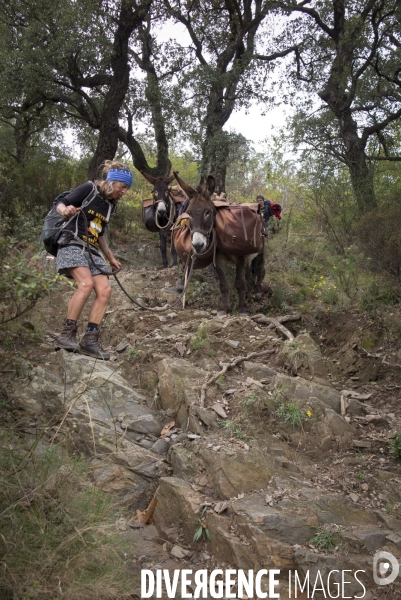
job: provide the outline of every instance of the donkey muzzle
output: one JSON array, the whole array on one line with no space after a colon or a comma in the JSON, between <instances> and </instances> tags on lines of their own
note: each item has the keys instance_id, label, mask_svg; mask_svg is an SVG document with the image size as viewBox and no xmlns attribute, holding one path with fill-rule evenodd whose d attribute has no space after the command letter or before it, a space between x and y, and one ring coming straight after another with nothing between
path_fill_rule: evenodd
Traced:
<instances>
[{"instance_id":1,"label":"donkey muzzle","mask_svg":"<svg viewBox=\"0 0 401 600\"><path fill-rule=\"evenodd\" d=\"M192 246L195 252L195 253L200 254L204 253L206 251L208 244L208 239L206 235L202 233L198 232L194 232L192 236Z\"/></svg>"},{"instance_id":2,"label":"donkey muzzle","mask_svg":"<svg viewBox=\"0 0 401 600\"><path fill-rule=\"evenodd\" d=\"M166 205L163 201L159 201L157 205L157 213L164 216L167 211Z\"/></svg>"}]
</instances>

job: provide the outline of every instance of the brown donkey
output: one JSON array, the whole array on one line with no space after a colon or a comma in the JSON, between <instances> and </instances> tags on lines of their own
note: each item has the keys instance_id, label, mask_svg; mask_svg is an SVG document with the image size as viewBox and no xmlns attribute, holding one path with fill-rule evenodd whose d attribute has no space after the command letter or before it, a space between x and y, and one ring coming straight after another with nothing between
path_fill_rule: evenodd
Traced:
<instances>
[{"instance_id":1,"label":"brown donkey","mask_svg":"<svg viewBox=\"0 0 401 600\"><path fill-rule=\"evenodd\" d=\"M213 232L215 223L216 208L211 199L215 186L214 176L208 176L205 184L194 189L174 173L176 180L189 198L189 203L185 211L189 218L192 247L195 254L203 255L215 241L216 237ZM218 316L226 315L229 311L230 286L226 273L227 262L233 262L236 266L235 286L239 297L239 312L240 316L246 316L246 305L245 301L246 281L251 272L250 267L251 261L256 257L256 273L257 279L256 292L261 294L261 288L264 277L264 256L263 251L243 256L237 256L224 252L217 246L215 256L215 264L220 283L221 301L221 309L218 313Z\"/></svg>"}]
</instances>

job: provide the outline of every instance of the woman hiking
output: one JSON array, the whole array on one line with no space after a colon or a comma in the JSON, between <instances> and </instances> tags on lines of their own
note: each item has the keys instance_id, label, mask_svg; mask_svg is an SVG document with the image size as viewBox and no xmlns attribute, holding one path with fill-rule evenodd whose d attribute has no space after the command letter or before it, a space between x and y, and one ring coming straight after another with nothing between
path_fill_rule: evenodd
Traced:
<instances>
[{"instance_id":1,"label":"woman hiking","mask_svg":"<svg viewBox=\"0 0 401 600\"><path fill-rule=\"evenodd\" d=\"M56 205L56 209L59 214L71 220L65 227L58 242L59 246L56 263L57 272L73 279L77 282L77 290L69 301L66 320L62 331L56 343L57 347L72 351L76 351L103 360L109 360L110 354L101 348L99 343L100 325L105 314L111 294L111 289L107 275L100 273L108 269L102 254L108 259L112 270L117 270L122 266L116 259L107 244L104 234L110 219L116 212L118 202L132 185L133 177L128 168L120 162L105 161L103 171L104 180L98 180L93 183L89 181L77 187ZM95 298L90 308L87 328L78 345L77 338L77 323L93 289L95 293ZM91 258L87 246L89 241Z\"/></svg>"}]
</instances>

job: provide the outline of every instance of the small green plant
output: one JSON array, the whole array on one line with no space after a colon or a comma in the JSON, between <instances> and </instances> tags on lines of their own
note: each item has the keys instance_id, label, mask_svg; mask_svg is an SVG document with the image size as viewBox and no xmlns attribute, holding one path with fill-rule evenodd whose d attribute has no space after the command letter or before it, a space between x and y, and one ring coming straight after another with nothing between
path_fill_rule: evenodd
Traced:
<instances>
[{"instance_id":1,"label":"small green plant","mask_svg":"<svg viewBox=\"0 0 401 600\"><path fill-rule=\"evenodd\" d=\"M200 516L196 523L196 528L195 533L193 539L194 542L201 541L206 541L210 540L210 533L207 526L205 518L206 517L207 507L205 506L202 511Z\"/></svg>"},{"instance_id":2,"label":"small green plant","mask_svg":"<svg viewBox=\"0 0 401 600\"><path fill-rule=\"evenodd\" d=\"M390 502L387 502L386 507L386 511L387 509L388 514L393 515L391 516L395 515L396 509L395 511L395 507L396 505L393 506Z\"/></svg>"},{"instance_id":3,"label":"small green plant","mask_svg":"<svg viewBox=\"0 0 401 600\"><path fill-rule=\"evenodd\" d=\"M274 289L271 296L270 301L271 307L278 309L285 309L288 305L287 301L289 293L289 288L285 285L277 284Z\"/></svg>"},{"instance_id":4,"label":"small green plant","mask_svg":"<svg viewBox=\"0 0 401 600\"><path fill-rule=\"evenodd\" d=\"M230 434L242 439L246 438L245 434L242 430L241 425L235 421L231 420L219 420L217 423L218 428L223 429L224 429L230 433Z\"/></svg>"},{"instance_id":5,"label":"small green plant","mask_svg":"<svg viewBox=\"0 0 401 600\"><path fill-rule=\"evenodd\" d=\"M397 459L401 459L401 433L397 433L391 438L390 443L390 453Z\"/></svg>"},{"instance_id":6,"label":"small green plant","mask_svg":"<svg viewBox=\"0 0 401 600\"><path fill-rule=\"evenodd\" d=\"M245 407L254 406L257 402L259 398L257 394L253 393L247 393L246 395L245 393L245 398L241 401L241 405Z\"/></svg>"},{"instance_id":7,"label":"small green plant","mask_svg":"<svg viewBox=\"0 0 401 600\"><path fill-rule=\"evenodd\" d=\"M302 423L307 417L306 415L296 402L290 401L286 402L282 401L275 412L276 419L283 422L283 423L288 424L293 428L298 427L302 427Z\"/></svg>"},{"instance_id":8,"label":"small green plant","mask_svg":"<svg viewBox=\"0 0 401 600\"><path fill-rule=\"evenodd\" d=\"M283 400L285 392L286 392L287 388L285 385L281 385L283 386L276 387L272 393L272 400L277 401L279 400Z\"/></svg>"},{"instance_id":9,"label":"small green plant","mask_svg":"<svg viewBox=\"0 0 401 600\"><path fill-rule=\"evenodd\" d=\"M365 473L364 473L360 471L360 472L355 473L355 477L360 480L362 481L366 479L366 477Z\"/></svg>"},{"instance_id":10,"label":"small green plant","mask_svg":"<svg viewBox=\"0 0 401 600\"><path fill-rule=\"evenodd\" d=\"M139 357L140 353L138 349L135 346L128 350L128 354L131 359L135 359Z\"/></svg>"},{"instance_id":11,"label":"small green plant","mask_svg":"<svg viewBox=\"0 0 401 600\"><path fill-rule=\"evenodd\" d=\"M206 327L202 326L201 325L195 335L191 340L190 342L190 346L192 350L197 351L201 350L207 346L209 342L209 336Z\"/></svg>"},{"instance_id":12,"label":"small green plant","mask_svg":"<svg viewBox=\"0 0 401 600\"><path fill-rule=\"evenodd\" d=\"M339 542L336 538L336 536L342 538L341 532L341 526L334 524L330 524L316 528L316 535L310 539L309 543L313 545L322 550L329 552L333 552L339 544Z\"/></svg>"}]
</instances>

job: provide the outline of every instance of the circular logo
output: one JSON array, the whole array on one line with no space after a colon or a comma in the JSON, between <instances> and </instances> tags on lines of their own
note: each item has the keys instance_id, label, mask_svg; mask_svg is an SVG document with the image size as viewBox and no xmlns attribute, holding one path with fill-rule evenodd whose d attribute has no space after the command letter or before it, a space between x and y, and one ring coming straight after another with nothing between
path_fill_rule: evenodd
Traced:
<instances>
[{"instance_id":1,"label":"circular logo","mask_svg":"<svg viewBox=\"0 0 401 600\"><path fill-rule=\"evenodd\" d=\"M376 584L381 585L388 585L396 579L399 573L399 563L395 556L388 552L384 551L379 551L374 555L373 562L373 577Z\"/></svg>"}]
</instances>

